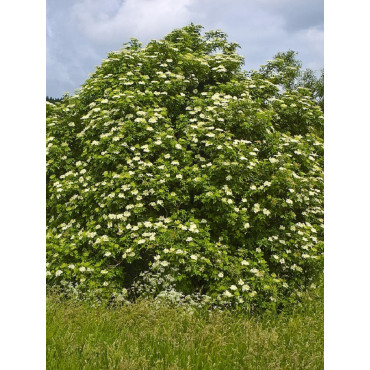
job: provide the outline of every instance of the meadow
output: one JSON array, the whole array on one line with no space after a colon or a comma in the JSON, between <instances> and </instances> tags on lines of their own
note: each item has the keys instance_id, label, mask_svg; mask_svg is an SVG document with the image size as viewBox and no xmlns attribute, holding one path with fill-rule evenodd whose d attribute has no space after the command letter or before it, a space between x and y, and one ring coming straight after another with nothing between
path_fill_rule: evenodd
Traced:
<instances>
[{"instance_id":1,"label":"meadow","mask_svg":"<svg viewBox=\"0 0 370 370\"><path fill-rule=\"evenodd\" d=\"M292 310L287 310L277 314L266 313L259 316L250 316L230 310L214 312L202 310L190 312L183 308L163 305L155 308L153 302L143 301L121 307L109 308L105 306L93 307L87 303L66 300L54 295L49 295L47 299L47 369L244 369L323 369L324 331L323 287L306 294L301 305Z\"/></svg>"}]
</instances>

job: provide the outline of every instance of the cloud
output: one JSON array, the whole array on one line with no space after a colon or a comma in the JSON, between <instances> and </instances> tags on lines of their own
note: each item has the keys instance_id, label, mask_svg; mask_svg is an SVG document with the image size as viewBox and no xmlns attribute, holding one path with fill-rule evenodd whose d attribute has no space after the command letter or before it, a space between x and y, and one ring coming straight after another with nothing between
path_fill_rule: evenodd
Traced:
<instances>
[{"instance_id":1,"label":"cloud","mask_svg":"<svg viewBox=\"0 0 370 370\"><path fill-rule=\"evenodd\" d=\"M286 31L293 32L302 30L313 27L318 28L323 28L324 12L324 5L323 0L281 0L277 1L269 0L262 0L261 5L268 11L281 15L284 19L284 27Z\"/></svg>"},{"instance_id":2,"label":"cloud","mask_svg":"<svg viewBox=\"0 0 370 370\"><path fill-rule=\"evenodd\" d=\"M245 56L247 69L256 68L278 52L290 49L298 51L304 66L316 69L323 68L323 0L201 0L86 0L47 0L47 94L54 97L60 96L66 91L72 92L82 84L109 51L121 49L123 43L128 42L131 37L135 37L145 44L152 39L162 38L173 29L183 27L191 22L204 25L205 29L221 29L229 35L229 39L240 44L239 52Z\"/></svg>"},{"instance_id":3,"label":"cloud","mask_svg":"<svg viewBox=\"0 0 370 370\"><path fill-rule=\"evenodd\" d=\"M130 0L122 1L114 0L109 2L98 0L84 0L75 4L72 9L73 16L78 23L80 29L89 40L98 44L110 44L124 41L122 40L128 36L140 38L147 42L152 38L156 38L161 37L180 25L185 25L191 21L191 14L187 8L193 0Z\"/></svg>"}]
</instances>

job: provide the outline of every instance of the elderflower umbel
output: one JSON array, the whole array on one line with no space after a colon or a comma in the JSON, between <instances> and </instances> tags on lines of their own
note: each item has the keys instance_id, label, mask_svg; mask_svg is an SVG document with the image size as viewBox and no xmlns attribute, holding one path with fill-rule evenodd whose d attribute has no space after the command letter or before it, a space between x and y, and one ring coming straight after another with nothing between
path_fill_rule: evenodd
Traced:
<instances>
[{"instance_id":1,"label":"elderflower umbel","mask_svg":"<svg viewBox=\"0 0 370 370\"><path fill-rule=\"evenodd\" d=\"M260 211L260 206L257 202L256 204L254 204L253 210L256 214L257 213Z\"/></svg>"},{"instance_id":2,"label":"elderflower umbel","mask_svg":"<svg viewBox=\"0 0 370 370\"><path fill-rule=\"evenodd\" d=\"M225 296L228 297L232 297L233 296L227 289L224 293Z\"/></svg>"}]
</instances>

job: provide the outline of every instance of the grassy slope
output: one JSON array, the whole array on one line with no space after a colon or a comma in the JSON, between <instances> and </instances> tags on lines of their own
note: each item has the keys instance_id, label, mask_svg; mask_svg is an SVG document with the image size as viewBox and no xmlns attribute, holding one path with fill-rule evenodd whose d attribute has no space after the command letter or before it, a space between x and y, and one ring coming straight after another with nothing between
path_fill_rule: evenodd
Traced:
<instances>
[{"instance_id":1,"label":"grassy slope","mask_svg":"<svg viewBox=\"0 0 370 370\"><path fill-rule=\"evenodd\" d=\"M125 307L110 309L66 302L53 297L47 298L47 369L54 369L223 369L275 369L323 369L323 292L321 288L314 296L306 298L303 306L292 312L276 316L266 316L251 318L230 312L202 313L189 314L178 308L164 307L155 310L144 302Z\"/></svg>"}]
</instances>

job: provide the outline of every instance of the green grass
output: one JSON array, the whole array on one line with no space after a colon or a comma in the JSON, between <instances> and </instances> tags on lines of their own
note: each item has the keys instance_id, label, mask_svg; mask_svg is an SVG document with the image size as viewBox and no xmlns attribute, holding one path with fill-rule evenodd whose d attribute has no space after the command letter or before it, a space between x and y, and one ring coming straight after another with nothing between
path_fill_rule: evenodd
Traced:
<instances>
[{"instance_id":1,"label":"green grass","mask_svg":"<svg viewBox=\"0 0 370 370\"><path fill-rule=\"evenodd\" d=\"M120 308L92 307L85 303L74 303L51 296L47 296L47 369L56 369L222 369L275 369L323 369L323 351L324 345L323 324L323 288L305 298L303 305L292 312L284 312L279 315L267 315L251 317L231 312L196 312L191 314L179 308L165 307L154 309L147 301Z\"/></svg>"}]
</instances>

